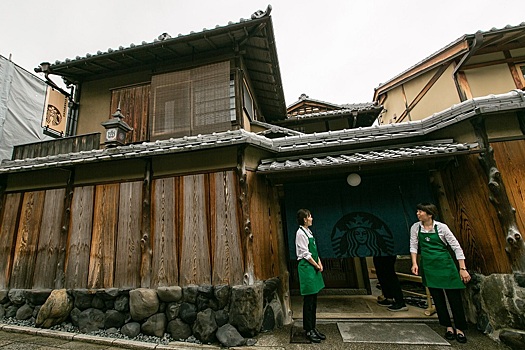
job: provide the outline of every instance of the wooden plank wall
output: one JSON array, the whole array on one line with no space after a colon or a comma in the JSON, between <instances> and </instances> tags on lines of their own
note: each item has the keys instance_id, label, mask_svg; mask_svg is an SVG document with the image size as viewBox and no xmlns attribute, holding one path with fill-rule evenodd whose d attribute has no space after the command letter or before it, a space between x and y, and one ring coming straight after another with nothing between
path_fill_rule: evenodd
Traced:
<instances>
[{"instance_id":1,"label":"wooden plank wall","mask_svg":"<svg viewBox=\"0 0 525 350\"><path fill-rule=\"evenodd\" d=\"M264 280L272 277L279 276L280 271L279 267L278 232L278 223L280 219L280 213L278 210L278 205L275 201L272 188L263 177L256 176L254 172L248 171L247 178L249 192L248 195L250 210L254 243L254 256L255 278L258 280Z\"/></svg>"},{"instance_id":2,"label":"wooden plank wall","mask_svg":"<svg viewBox=\"0 0 525 350\"><path fill-rule=\"evenodd\" d=\"M142 203L142 181L120 183L120 195L118 209L118 225L116 253L115 279L114 284L115 287L136 287L140 285L141 252L140 248L141 234L141 219L142 215L141 211Z\"/></svg>"},{"instance_id":3,"label":"wooden plank wall","mask_svg":"<svg viewBox=\"0 0 525 350\"><path fill-rule=\"evenodd\" d=\"M65 288L88 288L88 283L89 261L91 248L94 196L94 186L82 186L74 189L71 211L69 231L69 241L67 247L66 255Z\"/></svg>"},{"instance_id":4,"label":"wooden plank wall","mask_svg":"<svg viewBox=\"0 0 525 350\"><path fill-rule=\"evenodd\" d=\"M43 214L40 229L33 283L33 288L48 288L53 289L55 286L56 270L60 248L61 229L62 217L64 213L65 188L61 189L46 190L43 208Z\"/></svg>"},{"instance_id":5,"label":"wooden plank wall","mask_svg":"<svg viewBox=\"0 0 525 350\"><path fill-rule=\"evenodd\" d=\"M522 235L525 235L525 139L505 142L491 143L494 151L494 156L508 195L510 203L516 210L516 219L518 228Z\"/></svg>"},{"instance_id":6,"label":"wooden plank wall","mask_svg":"<svg viewBox=\"0 0 525 350\"><path fill-rule=\"evenodd\" d=\"M22 194L20 193L6 194L0 224L0 289L4 289L8 287L8 284L11 274L12 257L14 253L14 244L16 237L17 227L19 219L20 206L22 198Z\"/></svg>"},{"instance_id":7,"label":"wooden plank wall","mask_svg":"<svg viewBox=\"0 0 525 350\"><path fill-rule=\"evenodd\" d=\"M178 277L179 273L178 266L179 253L177 249L180 232L180 228L178 224L176 205L177 202L176 179L172 177L169 178L157 179L153 181L152 198L152 215L151 226L153 258L152 265L152 287L179 285Z\"/></svg>"},{"instance_id":8,"label":"wooden plank wall","mask_svg":"<svg viewBox=\"0 0 525 350\"><path fill-rule=\"evenodd\" d=\"M442 186L438 196L443 217L439 218L449 226L458 239L465 253L467 266L472 270L487 275L494 273L510 273L511 268L505 252L505 236L497 218L497 214L489 199L489 191L486 177L481 175L485 173L479 162L477 154L458 158L458 166L451 164L441 172ZM482 176L474 176L470 174L479 174Z\"/></svg>"},{"instance_id":9,"label":"wooden plank wall","mask_svg":"<svg viewBox=\"0 0 525 350\"><path fill-rule=\"evenodd\" d=\"M242 247L241 216L238 178L234 170L213 173L154 179L151 183L151 212L142 213L143 181L138 181L73 187L65 256L63 285L67 288L141 288L141 269L143 264L141 255L142 225L144 215L150 218L152 250L151 261L151 287L178 285L229 284L242 284L245 264ZM5 194L1 213L0 246L0 288L56 288L57 264L60 250L62 229L65 211L66 188L30 192ZM279 214L271 187L265 181L249 173L250 201L257 262L257 279L264 279L277 276L279 272L277 241Z\"/></svg>"},{"instance_id":10,"label":"wooden plank wall","mask_svg":"<svg viewBox=\"0 0 525 350\"><path fill-rule=\"evenodd\" d=\"M114 285L114 270L116 247L117 227L119 210L119 184L97 185L95 188L95 198L92 235L88 281L88 288L102 288Z\"/></svg>"},{"instance_id":11,"label":"wooden plank wall","mask_svg":"<svg viewBox=\"0 0 525 350\"><path fill-rule=\"evenodd\" d=\"M44 205L45 191L24 192L20 218L18 226L14 255L13 259L12 272L9 284L10 288L32 288L33 278L35 267L39 235L39 230L41 226Z\"/></svg>"},{"instance_id":12,"label":"wooden plank wall","mask_svg":"<svg viewBox=\"0 0 525 350\"><path fill-rule=\"evenodd\" d=\"M235 285L242 284L244 268L241 241L241 235L238 206L238 190L236 184L236 175L232 172L221 172L210 175L210 191L212 212L209 214L212 221L211 229L212 235L212 243L213 274L212 278L213 284L226 284Z\"/></svg>"},{"instance_id":13,"label":"wooden plank wall","mask_svg":"<svg viewBox=\"0 0 525 350\"><path fill-rule=\"evenodd\" d=\"M182 199L183 217L181 231L181 253L180 284L184 286L191 284L201 285L204 284L211 284L211 274L210 247L208 229L205 189L205 175L194 175L184 176L182 180L182 186L183 192Z\"/></svg>"}]
</instances>

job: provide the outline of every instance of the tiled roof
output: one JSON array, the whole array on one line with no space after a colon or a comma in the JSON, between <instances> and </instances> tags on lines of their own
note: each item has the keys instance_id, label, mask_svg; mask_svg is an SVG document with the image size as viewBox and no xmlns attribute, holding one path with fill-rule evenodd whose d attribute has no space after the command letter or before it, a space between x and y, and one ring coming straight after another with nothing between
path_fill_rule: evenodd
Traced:
<instances>
[{"instance_id":1,"label":"tiled roof","mask_svg":"<svg viewBox=\"0 0 525 350\"><path fill-rule=\"evenodd\" d=\"M258 98L258 105L266 121L286 119L286 108L272 21L271 14L271 5L264 11L258 11L251 15L251 19L242 19L237 23L230 22L226 25L187 34L172 37L165 33L161 34L154 42L143 42L137 45L131 44L127 47L121 46L117 49L110 49L96 53L56 62L49 67L52 73L63 77L68 81L74 83L117 76L140 70L157 74L161 65L169 67L176 63L193 62L201 57L215 57L219 59L227 54L235 54L235 48L243 51L243 63L248 75L251 79L253 92Z\"/></svg>"},{"instance_id":2,"label":"tiled roof","mask_svg":"<svg viewBox=\"0 0 525 350\"><path fill-rule=\"evenodd\" d=\"M241 130L186 137L181 138L142 143L103 149L99 149L51 156L13 160L3 160L0 166L0 174L5 173L69 166L105 161L110 161L178 153L198 150L202 150L247 143L256 146L269 149L272 149L272 141L264 136L259 136L253 133L248 132Z\"/></svg>"},{"instance_id":3,"label":"tiled roof","mask_svg":"<svg viewBox=\"0 0 525 350\"><path fill-rule=\"evenodd\" d=\"M357 152L325 155L316 155L301 157L274 159L266 159L262 161L257 170L263 173L269 173L310 169L314 168L318 170L323 169L344 166L359 165L388 162L393 161L414 160L420 158L431 158L454 155L462 153L471 153L475 151L479 151L476 144L454 143L449 141L445 143L430 144L408 145L403 147L391 148L376 150L365 150Z\"/></svg>"},{"instance_id":4,"label":"tiled roof","mask_svg":"<svg viewBox=\"0 0 525 350\"><path fill-rule=\"evenodd\" d=\"M231 131L144 143L51 156L16 160L4 160L0 165L0 174L23 171L115 160L202 150L233 145L247 144L274 152L279 159L272 158L263 161L259 170L267 171L268 164L276 162L273 170L289 169L281 166L281 162L298 162L303 166L323 165L327 162L367 162L379 159L395 160L405 157L431 157L457 152L473 152L475 145L456 144L452 141L426 148L420 145L429 145L423 142L402 148L400 144L414 143L414 137L423 136L451 125L478 115L484 113L525 109L525 93L518 89L505 94L485 96L466 101L419 121L311 134L302 134L271 139L267 137L243 130ZM313 155L325 154L319 158ZM357 149L368 151L362 152Z\"/></svg>"},{"instance_id":5,"label":"tiled roof","mask_svg":"<svg viewBox=\"0 0 525 350\"><path fill-rule=\"evenodd\" d=\"M254 20L262 17L267 14L261 11L258 11L251 15L251 19L240 18L238 22L229 21L227 25L216 25L212 28L204 28L199 31L191 31L185 34L179 33L173 37L167 33L163 33L152 41L143 41L139 43L130 43L128 47L120 46L117 48L109 48L105 51L99 50L95 53L86 53L84 57L78 55L74 58L65 58L63 61L57 60L53 63L53 66L61 66L61 65L74 63L77 61L82 61L95 58L102 56L114 54L118 52L122 52L122 56L128 54L128 51L132 51L132 49L138 49L142 47L165 46L169 44L170 42L179 40L185 38L190 38L193 36L204 34L219 29L223 29Z\"/></svg>"},{"instance_id":6,"label":"tiled roof","mask_svg":"<svg viewBox=\"0 0 525 350\"><path fill-rule=\"evenodd\" d=\"M280 134L283 136L290 136L303 134L304 133L287 128L267 123L258 121L253 121L249 124L256 125L266 128L267 129L256 133L258 135L265 136L271 134Z\"/></svg>"},{"instance_id":7,"label":"tiled roof","mask_svg":"<svg viewBox=\"0 0 525 350\"><path fill-rule=\"evenodd\" d=\"M422 120L401 123L340 130L286 137L274 140L274 147L280 152L295 152L305 150L324 149L347 146L364 147L360 145L392 140L399 143L404 139L426 135L450 125L483 113L525 108L525 93L520 90L514 90L508 93L499 95L491 95L472 99L453 106Z\"/></svg>"},{"instance_id":8,"label":"tiled roof","mask_svg":"<svg viewBox=\"0 0 525 350\"><path fill-rule=\"evenodd\" d=\"M380 85L374 89L377 90L409 72L415 68L419 66L433 58L438 56L441 53L463 41L473 40L476 34L486 35L497 34L501 34L501 36L498 40L504 42L508 40L504 35L506 31L507 32L515 30L523 30L525 27L525 22L523 22L518 25L514 26L508 25L501 29L493 28L489 30L483 31L479 30L474 34L466 34L457 39L444 47L433 53L427 57L410 67L383 83L379 84ZM497 42L490 40L489 45L497 44Z\"/></svg>"},{"instance_id":9,"label":"tiled roof","mask_svg":"<svg viewBox=\"0 0 525 350\"><path fill-rule=\"evenodd\" d=\"M337 116L350 114L354 112L362 112L374 110L379 110L383 108L372 102L369 103L349 104L342 105L341 109L319 112L300 114L298 114L288 118L287 120L294 119L301 119L322 117L329 116ZM287 122L285 120L280 122Z\"/></svg>"}]
</instances>

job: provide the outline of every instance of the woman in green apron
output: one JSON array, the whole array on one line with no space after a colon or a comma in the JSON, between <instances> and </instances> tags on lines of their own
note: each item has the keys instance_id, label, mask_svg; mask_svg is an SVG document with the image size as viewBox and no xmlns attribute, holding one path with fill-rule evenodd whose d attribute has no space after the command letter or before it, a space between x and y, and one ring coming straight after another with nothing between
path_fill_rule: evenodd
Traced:
<instances>
[{"instance_id":1,"label":"woman in green apron","mask_svg":"<svg viewBox=\"0 0 525 350\"><path fill-rule=\"evenodd\" d=\"M429 290L432 296L440 324L447 327L445 338L449 340L457 339L459 343L465 343L467 339L464 332L468 328L461 298L461 291L470 280L470 276L467 270L463 251L459 243L447 225L433 219L437 214L437 207L430 203L422 203L417 205L417 216L419 221L411 227L410 248L412 263L412 273L422 276L422 282ZM449 245L454 253L459 265L459 272L448 249ZM455 330L452 324L447 306L447 298L453 315ZM418 247L421 255L419 267L417 260Z\"/></svg>"},{"instance_id":2,"label":"woman in green apron","mask_svg":"<svg viewBox=\"0 0 525 350\"><path fill-rule=\"evenodd\" d=\"M317 330L316 323L317 293L325 286L322 275L323 266L319 257L315 240L312 233L309 228L312 224L313 219L309 210L305 209L300 209L297 213L297 221L299 228L296 233L296 238L295 242L297 259L298 259L298 271L300 286L300 291L303 296L303 327L306 332L306 336L311 342L318 343L322 340L326 339L325 335Z\"/></svg>"}]
</instances>

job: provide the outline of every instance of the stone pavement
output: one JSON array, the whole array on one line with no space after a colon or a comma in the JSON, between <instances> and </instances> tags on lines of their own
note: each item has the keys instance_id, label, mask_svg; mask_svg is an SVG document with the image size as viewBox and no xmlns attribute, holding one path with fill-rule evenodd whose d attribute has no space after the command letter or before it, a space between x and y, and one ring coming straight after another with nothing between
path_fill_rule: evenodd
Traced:
<instances>
[{"instance_id":1,"label":"stone pavement","mask_svg":"<svg viewBox=\"0 0 525 350\"><path fill-rule=\"evenodd\" d=\"M171 349L188 350L203 350L220 349L220 346L206 345L200 345L178 342L173 342L167 345L154 344L142 342L54 331L34 328L0 324L0 350L58 350L71 349L94 350L141 349L152 349L167 350ZM324 350L358 349L369 350L402 349L421 350L447 350L451 349L498 350L510 349L505 346L495 342L485 335L475 330L469 330L467 334L469 341L465 344L460 344L455 341L451 341L449 346L406 345L364 343L343 343L341 336L334 321L323 322L317 327L327 335L327 340L320 344L290 343L291 325L286 326L279 330L260 334L257 338L257 345L249 347L236 347L231 349L242 350L297 350L301 349ZM433 321L425 323L439 334L443 333L443 328Z\"/></svg>"}]
</instances>

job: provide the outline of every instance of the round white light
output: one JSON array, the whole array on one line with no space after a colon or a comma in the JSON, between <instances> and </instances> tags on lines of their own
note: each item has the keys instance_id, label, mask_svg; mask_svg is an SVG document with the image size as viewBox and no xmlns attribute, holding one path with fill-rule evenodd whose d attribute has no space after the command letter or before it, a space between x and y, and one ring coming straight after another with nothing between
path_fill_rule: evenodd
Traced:
<instances>
[{"instance_id":1,"label":"round white light","mask_svg":"<svg viewBox=\"0 0 525 350\"><path fill-rule=\"evenodd\" d=\"M361 179L360 175L356 173L352 173L347 176L347 182L349 185L354 187L357 186L361 183Z\"/></svg>"}]
</instances>

